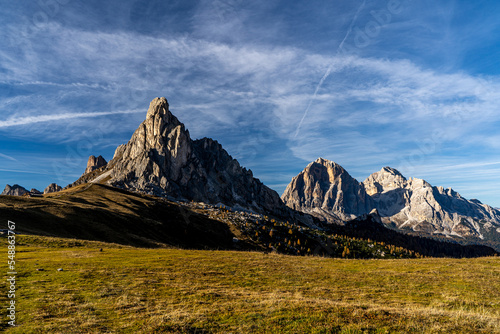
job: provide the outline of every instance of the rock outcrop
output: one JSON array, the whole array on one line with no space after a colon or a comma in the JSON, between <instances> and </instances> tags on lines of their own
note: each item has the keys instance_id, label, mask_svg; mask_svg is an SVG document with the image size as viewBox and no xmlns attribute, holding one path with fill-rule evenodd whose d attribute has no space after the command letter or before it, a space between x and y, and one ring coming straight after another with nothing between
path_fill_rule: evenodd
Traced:
<instances>
[{"instance_id":1,"label":"rock outcrop","mask_svg":"<svg viewBox=\"0 0 500 334\"><path fill-rule=\"evenodd\" d=\"M51 183L50 185L45 188L44 193L45 194L57 192L62 190L62 187L61 187L55 183Z\"/></svg>"},{"instance_id":2,"label":"rock outcrop","mask_svg":"<svg viewBox=\"0 0 500 334\"><path fill-rule=\"evenodd\" d=\"M500 243L500 211L476 200L467 200L451 189L440 187L434 187L424 180L416 178L407 179L395 169L386 167L368 177L364 182L360 183L354 179L340 166L330 161L320 158L306 167L298 176L294 177L282 196L283 201L291 208L321 217L331 222L345 221L355 216L361 216L375 210L381 221L391 227L428 236L441 236L484 243L493 242L499 247Z\"/></svg>"},{"instance_id":3,"label":"rock outcrop","mask_svg":"<svg viewBox=\"0 0 500 334\"><path fill-rule=\"evenodd\" d=\"M287 206L293 209L318 216L334 222L349 220L361 215L369 213L372 209L373 203L371 199L367 194L363 185L350 176L346 170L334 162L320 158L311 163L290 182L281 198Z\"/></svg>"},{"instance_id":4,"label":"rock outcrop","mask_svg":"<svg viewBox=\"0 0 500 334\"><path fill-rule=\"evenodd\" d=\"M40 195L43 193L38 190L34 188L33 188L28 192L32 195Z\"/></svg>"},{"instance_id":5,"label":"rock outcrop","mask_svg":"<svg viewBox=\"0 0 500 334\"><path fill-rule=\"evenodd\" d=\"M187 129L170 111L166 98L156 98L150 104L145 120L134 133L128 143L117 148L113 158L104 169L85 182L103 182L118 187L135 191L178 199L183 199L216 204L220 203L233 207L239 207L256 211L265 211L277 214L283 214L290 211L280 199L277 193L264 185L254 177L251 171L244 168L224 150L217 141L207 138L192 141Z\"/></svg>"},{"instance_id":6,"label":"rock outcrop","mask_svg":"<svg viewBox=\"0 0 500 334\"><path fill-rule=\"evenodd\" d=\"M4 190L0 195L18 196L22 196L29 193L29 191L23 187L19 185L15 184L16 185L11 186L7 184Z\"/></svg>"},{"instance_id":7,"label":"rock outcrop","mask_svg":"<svg viewBox=\"0 0 500 334\"><path fill-rule=\"evenodd\" d=\"M424 180L416 178L405 179L397 170L386 167L380 171L369 176L363 183L371 196L384 222L394 224L399 228L422 232L429 234L438 234L462 237L470 237L482 239L488 234L500 227L500 211L495 209L476 200L467 200L450 188L434 187Z\"/></svg>"},{"instance_id":8,"label":"rock outcrop","mask_svg":"<svg viewBox=\"0 0 500 334\"><path fill-rule=\"evenodd\" d=\"M91 155L88 160L87 166L85 171L84 174L84 175L89 173L95 170L107 165L107 162L100 154L97 158L93 155Z\"/></svg>"}]
</instances>

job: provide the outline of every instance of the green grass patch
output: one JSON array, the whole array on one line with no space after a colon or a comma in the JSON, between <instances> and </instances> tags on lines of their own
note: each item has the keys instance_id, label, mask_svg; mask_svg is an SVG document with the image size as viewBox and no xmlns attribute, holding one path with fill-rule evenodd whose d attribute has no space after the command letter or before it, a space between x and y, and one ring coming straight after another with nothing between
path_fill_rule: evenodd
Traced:
<instances>
[{"instance_id":1,"label":"green grass patch","mask_svg":"<svg viewBox=\"0 0 500 334\"><path fill-rule=\"evenodd\" d=\"M18 235L17 240L17 305L18 327L6 327L5 307L2 307L2 329L7 333L500 333L500 258L457 259L413 259L367 260L337 259L306 256L302 257L252 252L135 248L96 242ZM7 305L6 293L0 293L0 305ZM2 261L1 271L7 273L6 261ZM1 248L6 249L5 239L1 238ZM5 292L7 288L4 281L0 287Z\"/></svg>"}]
</instances>

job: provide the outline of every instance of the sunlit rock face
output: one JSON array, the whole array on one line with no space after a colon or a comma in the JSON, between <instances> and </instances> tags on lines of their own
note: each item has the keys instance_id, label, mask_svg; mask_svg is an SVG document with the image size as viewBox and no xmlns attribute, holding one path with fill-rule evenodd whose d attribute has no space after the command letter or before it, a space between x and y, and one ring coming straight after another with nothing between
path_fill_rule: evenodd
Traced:
<instances>
[{"instance_id":1,"label":"sunlit rock face","mask_svg":"<svg viewBox=\"0 0 500 334\"><path fill-rule=\"evenodd\" d=\"M450 237L467 238L474 240L492 240L500 243L500 211L476 200L467 200L451 189L440 187L434 187L424 180L415 178L406 179L399 171L389 167L385 167L369 176L364 182L360 183L354 179L340 166L334 162L319 158L310 164L290 182L282 197L287 206L300 211L314 214L331 222L339 222L368 213L375 209L381 217L381 221L399 229L420 232L425 235L442 235Z\"/></svg>"},{"instance_id":2,"label":"sunlit rock face","mask_svg":"<svg viewBox=\"0 0 500 334\"><path fill-rule=\"evenodd\" d=\"M187 129L170 111L168 101L164 97L155 99L151 102L145 119L134 133L128 143L117 148L113 158L99 177L104 180L103 176L108 177L107 184L136 191L179 199L185 199L216 204L221 203L230 206L235 206L258 211L266 211L278 214L290 211L280 199L277 193L264 185L254 177L251 171L244 168L224 150L218 142L209 138L192 140Z\"/></svg>"},{"instance_id":3,"label":"sunlit rock face","mask_svg":"<svg viewBox=\"0 0 500 334\"><path fill-rule=\"evenodd\" d=\"M91 155L88 160L87 166L85 171L84 174L85 174L89 173L106 165L107 163L105 159L101 156L96 157L92 155Z\"/></svg>"},{"instance_id":4,"label":"sunlit rock face","mask_svg":"<svg viewBox=\"0 0 500 334\"><path fill-rule=\"evenodd\" d=\"M29 191L23 187L19 185L15 184L16 185L11 186L7 184L3 191L0 195L18 196L22 196L28 193L29 193Z\"/></svg>"},{"instance_id":5,"label":"sunlit rock face","mask_svg":"<svg viewBox=\"0 0 500 334\"><path fill-rule=\"evenodd\" d=\"M372 200L368 195L363 185L350 176L346 170L334 162L320 158L311 163L290 182L281 198L287 206L293 209L323 217L330 221L347 220L370 212L373 206Z\"/></svg>"},{"instance_id":6,"label":"sunlit rock face","mask_svg":"<svg viewBox=\"0 0 500 334\"><path fill-rule=\"evenodd\" d=\"M50 185L45 188L44 193L45 194L61 191L62 189L62 187L61 187L55 183L51 183Z\"/></svg>"}]
</instances>

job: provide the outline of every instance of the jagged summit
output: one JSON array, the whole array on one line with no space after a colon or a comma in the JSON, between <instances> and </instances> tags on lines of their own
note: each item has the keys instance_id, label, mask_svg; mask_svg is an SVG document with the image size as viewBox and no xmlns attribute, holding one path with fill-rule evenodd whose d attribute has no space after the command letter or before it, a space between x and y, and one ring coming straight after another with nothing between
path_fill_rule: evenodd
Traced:
<instances>
[{"instance_id":1,"label":"jagged summit","mask_svg":"<svg viewBox=\"0 0 500 334\"><path fill-rule=\"evenodd\" d=\"M385 167L384 167L379 171L382 173L387 173L392 175L404 177L399 171L391 167L387 166Z\"/></svg>"},{"instance_id":2,"label":"jagged summit","mask_svg":"<svg viewBox=\"0 0 500 334\"><path fill-rule=\"evenodd\" d=\"M11 187L8 183L5 188L1 194L0 195L19 196L29 193L29 191L23 187L17 184L15 184L12 186Z\"/></svg>"},{"instance_id":3,"label":"jagged summit","mask_svg":"<svg viewBox=\"0 0 500 334\"><path fill-rule=\"evenodd\" d=\"M363 183L368 194L371 196L375 195L375 194L406 186L407 180L400 172L393 168L389 167L383 167L380 171L372 174L366 179Z\"/></svg>"},{"instance_id":4,"label":"jagged summit","mask_svg":"<svg viewBox=\"0 0 500 334\"><path fill-rule=\"evenodd\" d=\"M304 212L314 214L326 218L331 221L339 221L353 218L369 212L372 204L364 189L363 185L349 175L349 174L343 167L332 161L323 158L319 158L311 163L290 182L281 198L290 208ZM330 216L333 211L334 217Z\"/></svg>"},{"instance_id":5,"label":"jagged summit","mask_svg":"<svg viewBox=\"0 0 500 334\"><path fill-rule=\"evenodd\" d=\"M168 118L174 116L170 113L169 106L167 99L164 97L157 97L150 102L150 105L147 112L146 118L155 117L153 116L157 115L161 117L168 115ZM174 117L177 121L178 122L177 118Z\"/></svg>"},{"instance_id":6,"label":"jagged summit","mask_svg":"<svg viewBox=\"0 0 500 334\"><path fill-rule=\"evenodd\" d=\"M333 161L327 159L321 158L323 157L319 157L313 162L318 163L324 165L334 165L341 166L339 165Z\"/></svg>"},{"instance_id":7,"label":"jagged summit","mask_svg":"<svg viewBox=\"0 0 500 334\"><path fill-rule=\"evenodd\" d=\"M351 215L359 216L367 214L376 209L383 222L401 229L428 235L440 235L448 237L467 238L476 242L487 240L500 243L500 211L482 203L477 200L467 200L450 188L434 187L423 179L415 178L406 179L399 171L390 167L385 167L369 176L365 181L359 183L354 179L340 166L328 160L320 158L310 164L290 182L282 196L283 201L291 208L325 218L330 221L344 220Z\"/></svg>"},{"instance_id":8,"label":"jagged summit","mask_svg":"<svg viewBox=\"0 0 500 334\"><path fill-rule=\"evenodd\" d=\"M108 163L107 162L100 154L97 158L93 155L91 155L88 160L86 169L84 173L84 175L89 173L93 171L106 165Z\"/></svg>"},{"instance_id":9,"label":"jagged summit","mask_svg":"<svg viewBox=\"0 0 500 334\"><path fill-rule=\"evenodd\" d=\"M327 173L322 176L326 176L328 179L334 175L349 174L342 166L333 161L326 159L320 157L306 166L306 169L309 169L314 172L319 173Z\"/></svg>"},{"instance_id":10,"label":"jagged summit","mask_svg":"<svg viewBox=\"0 0 500 334\"><path fill-rule=\"evenodd\" d=\"M280 214L290 211L280 199L278 194L264 185L257 179L253 178L252 172L244 168L224 150L217 141L207 138L192 140L187 129L171 112L166 98L160 97L151 101L145 119L133 134L128 143L117 148L113 158L104 170L84 182L103 182L121 188L178 199L185 199L216 204L218 203L260 211L266 211Z\"/></svg>"},{"instance_id":11,"label":"jagged summit","mask_svg":"<svg viewBox=\"0 0 500 334\"><path fill-rule=\"evenodd\" d=\"M342 168L340 165L333 161L320 157L313 162L310 163L318 163L322 165L332 165L338 166Z\"/></svg>"}]
</instances>

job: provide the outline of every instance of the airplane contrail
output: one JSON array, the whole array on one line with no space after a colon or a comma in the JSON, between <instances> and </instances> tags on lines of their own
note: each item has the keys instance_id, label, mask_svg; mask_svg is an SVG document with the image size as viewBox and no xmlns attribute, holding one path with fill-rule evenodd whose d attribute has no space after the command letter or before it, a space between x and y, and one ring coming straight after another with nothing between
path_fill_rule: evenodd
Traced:
<instances>
[{"instance_id":1,"label":"airplane contrail","mask_svg":"<svg viewBox=\"0 0 500 334\"><path fill-rule=\"evenodd\" d=\"M294 135L294 139L296 138L305 119L311 107L313 101L315 100L319 90L322 86L324 82L330 74L332 69L332 64L330 64L317 86L312 97L309 102L307 107ZM342 49L345 42L348 37L352 31L352 29L361 11L365 7L366 0L364 0L358 9L353 18L348 29L348 30L338 48L337 49L337 53Z\"/></svg>"}]
</instances>

